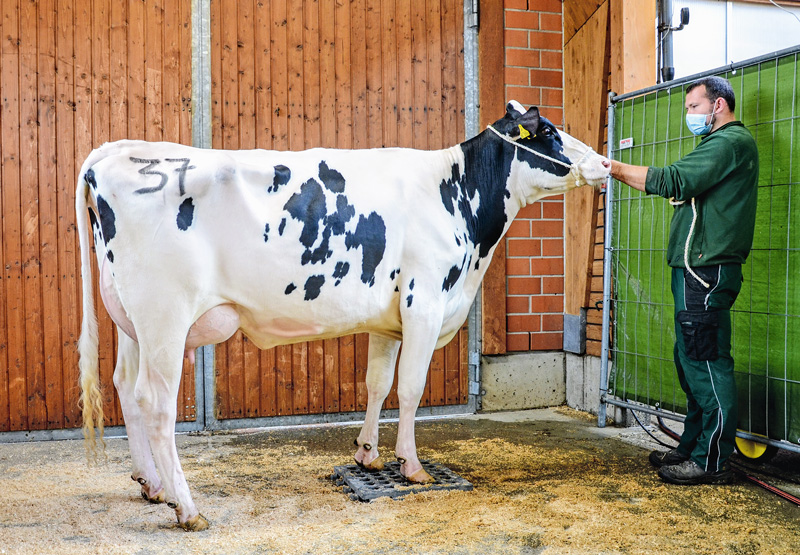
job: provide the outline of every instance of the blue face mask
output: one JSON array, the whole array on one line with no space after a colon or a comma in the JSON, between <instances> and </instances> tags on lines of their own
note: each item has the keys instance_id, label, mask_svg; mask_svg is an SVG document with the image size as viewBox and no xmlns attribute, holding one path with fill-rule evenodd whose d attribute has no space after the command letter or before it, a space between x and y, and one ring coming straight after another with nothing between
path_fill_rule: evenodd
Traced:
<instances>
[{"instance_id":1,"label":"blue face mask","mask_svg":"<svg viewBox=\"0 0 800 555\"><path fill-rule=\"evenodd\" d=\"M686 124L689 130L695 135L703 135L708 134L713 126L713 111L712 114L686 114ZM709 123L706 123L706 119L710 116L711 116Z\"/></svg>"}]
</instances>

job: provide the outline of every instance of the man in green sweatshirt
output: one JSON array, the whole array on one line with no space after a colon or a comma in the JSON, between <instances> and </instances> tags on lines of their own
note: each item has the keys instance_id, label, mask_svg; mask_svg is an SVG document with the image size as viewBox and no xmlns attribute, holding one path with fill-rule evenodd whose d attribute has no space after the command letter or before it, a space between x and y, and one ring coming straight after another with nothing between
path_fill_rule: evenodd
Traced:
<instances>
[{"instance_id":1,"label":"man in green sweatshirt","mask_svg":"<svg viewBox=\"0 0 800 555\"><path fill-rule=\"evenodd\" d=\"M756 211L758 171L758 155L755 142L748 130L734 117L735 99L730 83L720 77L707 77L688 85L686 93L686 123L692 133L705 136L693 151L672 165L663 168L638 166L612 161L611 176L638 190L668 198L675 208L670 227L667 260L672 270L672 291L675 304L675 332L674 360L681 386L687 397L687 415L679 446L673 450L652 452L649 459L664 481L677 484L730 483L733 477L727 460L733 451L737 421L737 392L734 377L734 363L731 353L731 308L740 290L743 279L741 268L752 248Z\"/></svg>"}]
</instances>

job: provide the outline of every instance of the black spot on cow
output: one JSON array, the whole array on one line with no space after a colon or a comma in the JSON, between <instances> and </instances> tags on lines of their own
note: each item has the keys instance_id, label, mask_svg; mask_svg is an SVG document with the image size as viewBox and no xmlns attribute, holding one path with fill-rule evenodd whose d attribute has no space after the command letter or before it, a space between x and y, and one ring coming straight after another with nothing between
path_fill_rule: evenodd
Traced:
<instances>
[{"instance_id":1,"label":"black spot on cow","mask_svg":"<svg viewBox=\"0 0 800 555\"><path fill-rule=\"evenodd\" d=\"M332 235L341 235L345 233L345 226L348 221L352 219L355 214L355 208L349 204L347 199L344 195L338 194L336 201L336 211L324 217L323 222L322 239L318 247L312 250L307 248L301 258L301 264L314 263L324 263L332 256L333 252L330 247L330 239Z\"/></svg>"},{"instance_id":2,"label":"black spot on cow","mask_svg":"<svg viewBox=\"0 0 800 555\"><path fill-rule=\"evenodd\" d=\"M280 236L282 236L285 228L286 223L286 219L284 217L281 221L281 222L279 225L278 231Z\"/></svg>"},{"instance_id":3,"label":"black spot on cow","mask_svg":"<svg viewBox=\"0 0 800 555\"><path fill-rule=\"evenodd\" d=\"M270 193L277 192L281 186L289 182L291 175L291 170L287 167L283 165L275 165L274 168L274 175L272 185L268 187L267 192Z\"/></svg>"},{"instance_id":4,"label":"black spot on cow","mask_svg":"<svg viewBox=\"0 0 800 555\"><path fill-rule=\"evenodd\" d=\"M400 272L400 268L398 268L394 270L390 273L390 279L394 280L396 276L399 276Z\"/></svg>"},{"instance_id":5,"label":"black spot on cow","mask_svg":"<svg viewBox=\"0 0 800 555\"><path fill-rule=\"evenodd\" d=\"M442 291L449 291L455 284L458 280L461 274L461 268L458 266L452 266L448 274L445 278L443 282Z\"/></svg>"},{"instance_id":6,"label":"black spot on cow","mask_svg":"<svg viewBox=\"0 0 800 555\"><path fill-rule=\"evenodd\" d=\"M269 223L266 223L265 225L263 237L264 238L264 242L268 242L270 227Z\"/></svg>"},{"instance_id":7,"label":"black spot on cow","mask_svg":"<svg viewBox=\"0 0 800 555\"><path fill-rule=\"evenodd\" d=\"M457 235L455 235L455 239L456 243L457 246L461 246L461 241Z\"/></svg>"},{"instance_id":8,"label":"black spot on cow","mask_svg":"<svg viewBox=\"0 0 800 555\"><path fill-rule=\"evenodd\" d=\"M409 284L409 289L412 290L414 289L415 281L413 278Z\"/></svg>"},{"instance_id":9,"label":"black spot on cow","mask_svg":"<svg viewBox=\"0 0 800 555\"><path fill-rule=\"evenodd\" d=\"M448 274L443 281L442 290L446 292L453 288L462 274L463 270L467 263L467 254L465 253L464 257L460 266L456 265L452 266Z\"/></svg>"},{"instance_id":10,"label":"black spot on cow","mask_svg":"<svg viewBox=\"0 0 800 555\"><path fill-rule=\"evenodd\" d=\"M344 262L340 261L336 265L332 276L336 279L335 286L338 286L341 282L342 279L346 276L349 271L350 265L348 262Z\"/></svg>"},{"instance_id":11,"label":"black spot on cow","mask_svg":"<svg viewBox=\"0 0 800 555\"><path fill-rule=\"evenodd\" d=\"M345 181L341 173L333 169L330 169L325 161L321 161L319 165L319 177L326 188L335 193L340 193L344 192L345 185Z\"/></svg>"},{"instance_id":12,"label":"black spot on cow","mask_svg":"<svg viewBox=\"0 0 800 555\"><path fill-rule=\"evenodd\" d=\"M339 194L336 199L336 212L328 215L325 219L325 225L331 228L333 235L342 235L345 231L345 224L351 220L355 215L355 210L354 206L349 204L345 195Z\"/></svg>"},{"instance_id":13,"label":"black spot on cow","mask_svg":"<svg viewBox=\"0 0 800 555\"><path fill-rule=\"evenodd\" d=\"M329 246L330 244L331 228L327 226L323 228L322 239L319 246L313 250L307 248L301 256L301 263L304 265L309 263L323 263L332 256L333 252Z\"/></svg>"},{"instance_id":14,"label":"black spot on cow","mask_svg":"<svg viewBox=\"0 0 800 555\"><path fill-rule=\"evenodd\" d=\"M440 185L440 192L443 203L446 209L451 215L455 215L454 201L458 198L459 192L460 170L458 164L453 164L451 167L451 176L443 180Z\"/></svg>"},{"instance_id":15,"label":"black spot on cow","mask_svg":"<svg viewBox=\"0 0 800 555\"><path fill-rule=\"evenodd\" d=\"M287 295L291 294L297 287L294 283L290 283L286 288L284 293Z\"/></svg>"},{"instance_id":16,"label":"black spot on cow","mask_svg":"<svg viewBox=\"0 0 800 555\"><path fill-rule=\"evenodd\" d=\"M413 300L413 295L409 294L406 299L407 303L407 307L411 307Z\"/></svg>"},{"instance_id":17,"label":"black spot on cow","mask_svg":"<svg viewBox=\"0 0 800 555\"><path fill-rule=\"evenodd\" d=\"M373 286L375 282L375 272L384 255L386 243L386 228L383 219L377 213L373 212L367 217L361 214L355 232L347 232L345 239L347 249L362 247L362 270L361 279L363 283Z\"/></svg>"},{"instance_id":18,"label":"black spot on cow","mask_svg":"<svg viewBox=\"0 0 800 555\"><path fill-rule=\"evenodd\" d=\"M192 225L194 212L194 208L193 199L190 197L183 201L179 207L177 218L177 225L180 230L185 231Z\"/></svg>"},{"instance_id":19,"label":"black spot on cow","mask_svg":"<svg viewBox=\"0 0 800 555\"><path fill-rule=\"evenodd\" d=\"M108 204L102 196L97 196L97 208L98 208L100 224L102 229L102 235L106 245L114 238L116 233L115 222L115 215L113 209Z\"/></svg>"},{"instance_id":20,"label":"black spot on cow","mask_svg":"<svg viewBox=\"0 0 800 555\"><path fill-rule=\"evenodd\" d=\"M308 278L304 286L305 294L304 300L308 301L316 299L320 294L321 288L325 281L325 277L322 275L313 275Z\"/></svg>"},{"instance_id":21,"label":"black spot on cow","mask_svg":"<svg viewBox=\"0 0 800 555\"><path fill-rule=\"evenodd\" d=\"M107 259L112 263L114 262L114 255L112 251L110 250L108 250L106 254Z\"/></svg>"},{"instance_id":22,"label":"black spot on cow","mask_svg":"<svg viewBox=\"0 0 800 555\"><path fill-rule=\"evenodd\" d=\"M97 186L96 182L95 173L93 169L89 168L83 177L85 181L91 188L96 190Z\"/></svg>"},{"instance_id":23,"label":"black spot on cow","mask_svg":"<svg viewBox=\"0 0 800 555\"><path fill-rule=\"evenodd\" d=\"M299 241L309 250L317 240L320 226L327 213L325 198L321 185L315 179L311 179L302 185L300 191L292 196L283 207L290 214L293 219L300 221L303 225Z\"/></svg>"},{"instance_id":24,"label":"black spot on cow","mask_svg":"<svg viewBox=\"0 0 800 555\"><path fill-rule=\"evenodd\" d=\"M452 198L467 226L467 240L477 247L481 257L487 256L493 245L497 243L501 237L507 218L505 210L505 184L508 178L514 154L514 149L504 149L505 142L501 140L494 141L486 132L462 144L465 158L464 174L460 176L456 185L457 193ZM478 200L478 207L474 211L472 202Z\"/></svg>"}]
</instances>

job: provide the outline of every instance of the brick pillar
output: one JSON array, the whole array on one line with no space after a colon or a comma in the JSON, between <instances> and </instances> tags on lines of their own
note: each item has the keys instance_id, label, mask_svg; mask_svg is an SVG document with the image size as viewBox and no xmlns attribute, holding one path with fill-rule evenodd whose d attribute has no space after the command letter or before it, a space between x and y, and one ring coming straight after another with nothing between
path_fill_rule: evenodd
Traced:
<instances>
[{"instance_id":1,"label":"brick pillar","mask_svg":"<svg viewBox=\"0 0 800 555\"><path fill-rule=\"evenodd\" d=\"M526 207L518 215L506 236L507 306L507 351L544 350L561 350L563 341L564 285L564 210L563 195L547 198ZM563 62L562 5L559 0L505 0L505 81L506 99L514 99L526 106L538 106L541 114L560 128L563 123Z\"/></svg>"}]
</instances>

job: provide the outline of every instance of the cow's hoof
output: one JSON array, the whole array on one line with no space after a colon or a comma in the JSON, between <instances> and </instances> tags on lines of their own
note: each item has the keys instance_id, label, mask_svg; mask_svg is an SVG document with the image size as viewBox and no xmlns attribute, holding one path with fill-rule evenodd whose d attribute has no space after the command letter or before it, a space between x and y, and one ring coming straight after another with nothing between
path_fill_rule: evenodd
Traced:
<instances>
[{"instance_id":1,"label":"cow's hoof","mask_svg":"<svg viewBox=\"0 0 800 555\"><path fill-rule=\"evenodd\" d=\"M384 470L384 463L380 456L370 462L365 464L356 460L357 465L367 471L372 472L376 472Z\"/></svg>"},{"instance_id":2,"label":"cow's hoof","mask_svg":"<svg viewBox=\"0 0 800 555\"><path fill-rule=\"evenodd\" d=\"M155 495L153 496L148 495L148 494L143 487L141 494L142 498L152 504L159 504L165 502L165 494L163 488Z\"/></svg>"},{"instance_id":3,"label":"cow's hoof","mask_svg":"<svg viewBox=\"0 0 800 555\"><path fill-rule=\"evenodd\" d=\"M433 477L423 468L420 469L405 478L410 482L417 484L425 484L430 483L435 481Z\"/></svg>"},{"instance_id":4,"label":"cow's hoof","mask_svg":"<svg viewBox=\"0 0 800 555\"><path fill-rule=\"evenodd\" d=\"M205 530L209 528L210 524L208 520L201 514L200 514L182 523L179 522L179 526L186 531L196 532Z\"/></svg>"}]
</instances>

